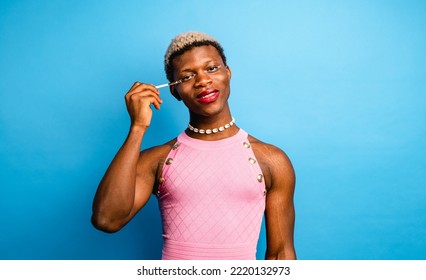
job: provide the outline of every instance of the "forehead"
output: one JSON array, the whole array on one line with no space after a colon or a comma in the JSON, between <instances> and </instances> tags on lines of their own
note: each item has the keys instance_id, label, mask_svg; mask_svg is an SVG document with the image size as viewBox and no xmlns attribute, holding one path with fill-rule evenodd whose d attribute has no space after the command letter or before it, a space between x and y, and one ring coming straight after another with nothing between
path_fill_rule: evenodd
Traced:
<instances>
[{"instance_id":1,"label":"forehead","mask_svg":"<svg viewBox=\"0 0 426 280\"><path fill-rule=\"evenodd\" d=\"M209 45L207 46L198 46L191 49L185 52L181 55L173 59L172 63L174 67L175 72L178 72L184 69L190 68L203 67L206 63L210 62L223 63L222 59L218 51L215 47Z\"/></svg>"}]
</instances>

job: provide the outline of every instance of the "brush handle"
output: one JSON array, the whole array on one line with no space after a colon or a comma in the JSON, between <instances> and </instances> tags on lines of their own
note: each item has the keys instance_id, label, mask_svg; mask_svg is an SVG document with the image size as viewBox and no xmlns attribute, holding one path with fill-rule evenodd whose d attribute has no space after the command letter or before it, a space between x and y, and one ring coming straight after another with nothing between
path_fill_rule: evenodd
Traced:
<instances>
[{"instance_id":1,"label":"brush handle","mask_svg":"<svg viewBox=\"0 0 426 280\"><path fill-rule=\"evenodd\" d=\"M170 86L169 82L168 84L163 84L155 86L155 88L159 89L165 87Z\"/></svg>"},{"instance_id":2,"label":"brush handle","mask_svg":"<svg viewBox=\"0 0 426 280\"><path fill-rule=\"evenodd\" d=\"M162 87L170 86L178 84L182 82L182 80L178 80L178 81L171 82L166 84L163 84L155 86L157 89L164 88Z\"/></svg>"}]
</instances>

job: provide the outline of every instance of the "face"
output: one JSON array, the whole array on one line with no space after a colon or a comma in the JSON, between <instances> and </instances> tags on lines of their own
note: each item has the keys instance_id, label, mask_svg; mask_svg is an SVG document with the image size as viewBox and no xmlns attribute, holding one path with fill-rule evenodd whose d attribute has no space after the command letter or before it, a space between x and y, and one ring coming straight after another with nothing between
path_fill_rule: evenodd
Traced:
<instances>
[{"instance_id":1,"label":"face","mask_svg":"<svg viewBox=\"0 0 426 280\"><path fill-rule=\"evenodd\" d=\"M182 100L191 112L195 114L206 116L218 114L228 108L228 100L230 93L230 87L231 71L223 62L221 57L217 50L212 46L200 46L192 49L175 58L172 62L174 69L174 76L175 80L182 80L182 83L171 87L172 94L177 98Z\"/></svg>"}]
</instances>

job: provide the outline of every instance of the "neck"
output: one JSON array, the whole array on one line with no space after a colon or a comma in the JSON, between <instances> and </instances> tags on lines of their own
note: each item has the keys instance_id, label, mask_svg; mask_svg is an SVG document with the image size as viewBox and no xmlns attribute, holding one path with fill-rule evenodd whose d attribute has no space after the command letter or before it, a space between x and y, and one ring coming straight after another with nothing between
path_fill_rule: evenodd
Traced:
<instances>
[{"instance_id":1,"label":"neck","mask_svg":"<svg viewBox=\"0 0 426 280\"><path fill-rule=\"evenodd\" d=\"M218 127L230 122L232 120L232 116L228 104L225 104L224 107L219 109L220 111L219 112L215 112L213 111L209 113L203 114L199 114L189 110L190 124L198 128L206 129L214 127Z\"/></svg>"},{"instance_id":2,"label":"neck","mask_svg":"<svg viewBox=\"0 0 426 280\"><path fill-rule=\"evenodd\" d=\"M186 129L186 134L191 137L202 140L218 140L230 137L234 135L238 132L239 128L232 122L232 117L229 112L228 114L222 114L222 116L218 115L214 116L202 116L191 114L190 118L190 122L187 131Z\"/></svg>"}]
</instances>

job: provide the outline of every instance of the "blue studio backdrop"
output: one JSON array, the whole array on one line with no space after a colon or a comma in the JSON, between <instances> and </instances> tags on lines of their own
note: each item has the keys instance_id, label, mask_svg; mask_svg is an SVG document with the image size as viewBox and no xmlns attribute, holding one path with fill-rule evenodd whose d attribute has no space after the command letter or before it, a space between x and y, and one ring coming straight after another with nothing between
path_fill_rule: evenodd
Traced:
<instances>
[{"instance_id":1,"label":"blue studio backdrop","mask_svg":"<svg viewBox=\"0 0 426 280\"><path fill-rule=\"evenodd\" d=\"M238 125L256 137L282 148L292 160L297 176L295 199L296 211L295 243L298 259L426 259L426 253L426 81L426 2L413 0L369 1L231 1L227 0L207 1L67 1L5 0L0 5L0 259L160 259L162 244L160 214L155 196L121 232L108 234L95 230L90 223L92 199L105 170L127 135L129 121L123 97L135 80L158 84L166 82L163 66L163 54L172 37L187 30L199 30L215 36L223 45L232 72L230 105ZM153 122L144 141L144 148L169 141L186 127L188 114L183 104L175 100L166 89L161 89L164 105L154 113ZM257 257L262 260L265 250L265 232L262 228Z\"/></svg>"}]
</instances>

